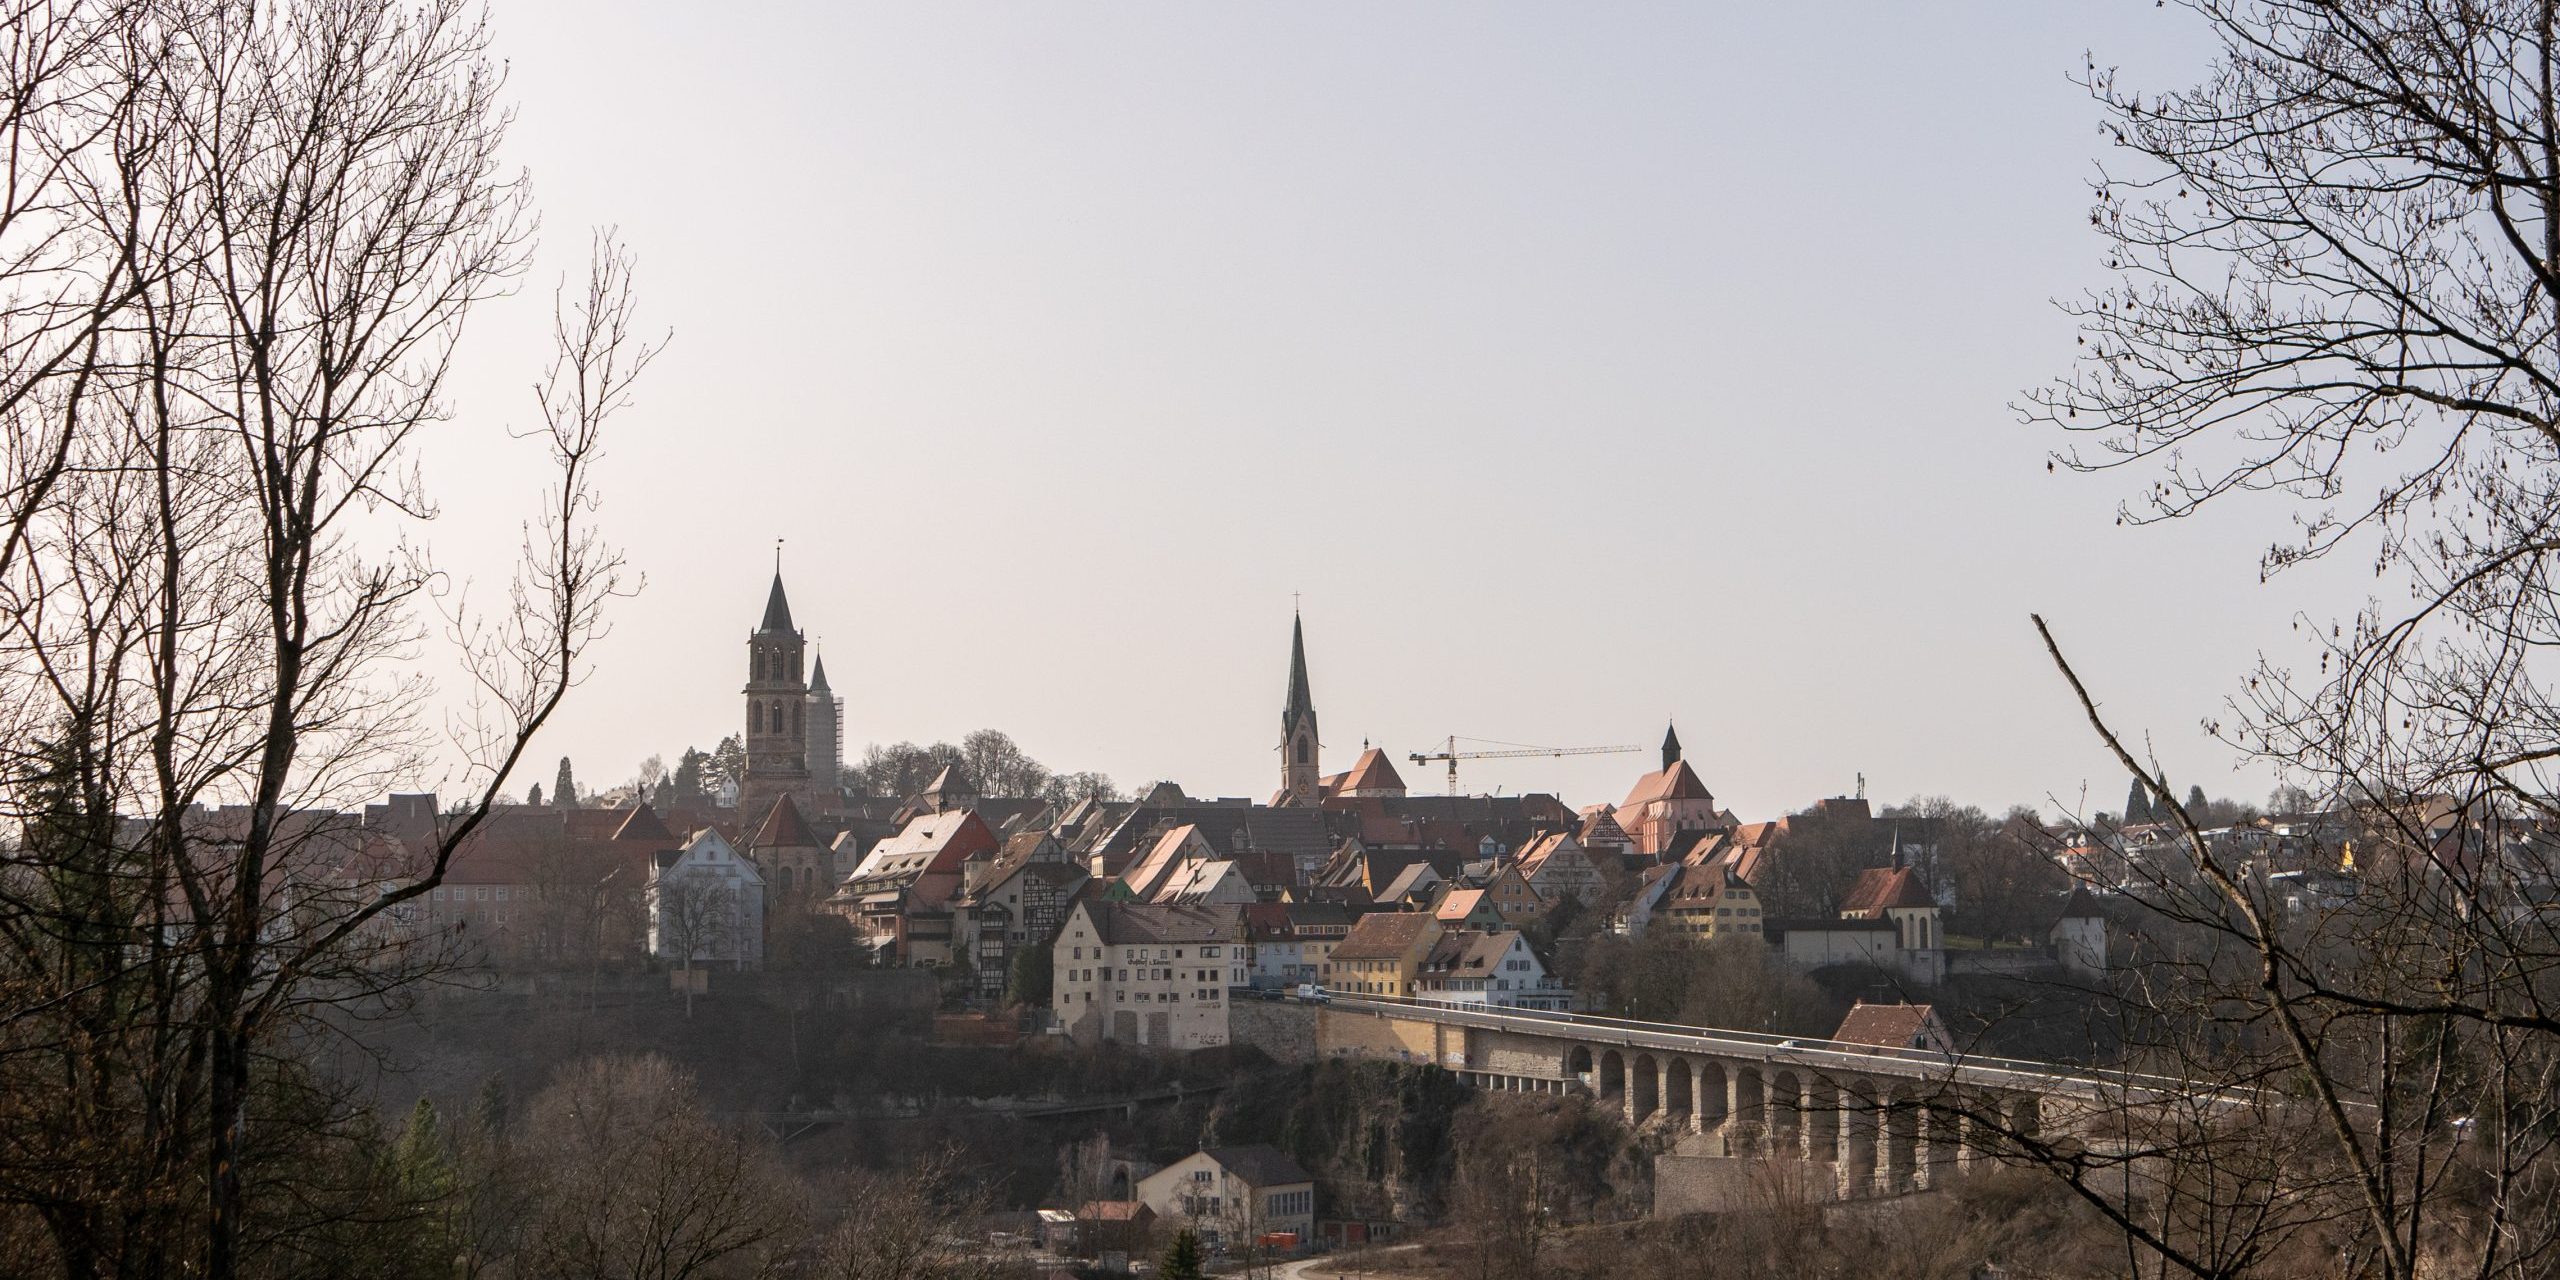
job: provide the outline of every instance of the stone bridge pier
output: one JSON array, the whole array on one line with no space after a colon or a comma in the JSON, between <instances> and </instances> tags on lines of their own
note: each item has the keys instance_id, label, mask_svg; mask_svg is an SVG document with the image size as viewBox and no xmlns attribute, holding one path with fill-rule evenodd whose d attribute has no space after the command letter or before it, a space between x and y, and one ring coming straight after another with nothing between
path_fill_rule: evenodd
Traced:
<instances>
[{"instance_id":1,"label":"stone bridge pier","mask_svg":"<svg viewBox=\"0 0 2560 1280\"><path fill-rule=\"evenodd\" d=\"M1945 1081L1705 1053L1482 1031L1470 1035L1465 1078L1488 1089L1548 1093L1586 1093L1619 1110L1630 1127L1663 1128L1714 1139L1727 1156L1789 1158L1829 1166L1836 1193L1844 1197L1897 1194L1928 1189L1988 1158L1992 1137L1967 1113L1995 1107L2013 1124L2035 1127L2037 1096L1975 1089L1953 1094Z\"/></svg>"}]
</instances>

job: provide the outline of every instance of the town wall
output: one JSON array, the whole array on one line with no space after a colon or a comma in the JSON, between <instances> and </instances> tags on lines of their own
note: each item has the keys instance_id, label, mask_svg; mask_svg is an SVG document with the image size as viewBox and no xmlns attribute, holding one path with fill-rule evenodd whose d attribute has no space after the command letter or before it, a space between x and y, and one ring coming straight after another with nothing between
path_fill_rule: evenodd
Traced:
<instances>
[{"instance_id":1,"label":"town wall","mask_svg":"<svg viewBox=\"0 0 2560 1280\"><path fill-rule=\"evenodd\" d=\"M1556 1038L1531 1036L1487 1029L1470 1029L1467 1038L1467 1069L1502 1075L1546 1079L1563 1079L1565 1064L1571 1049L1571 1042Z\"/></svg>"},{"instance_id":2,"label":"town wall","mask_svg":"<svg viewBox=\"0 0 2560 1280\"><path fill-rule=\"evenodd\" d=\"M1464 1038L1437 1023L1396 1018L1382 1015L1325 1008L1318 1011L1316 1045L1322 1056L1355 1056L1457 1067L1464 1064ZM1443 1041L1454 1054L1454 1060L1442 1059Z\"/></svg>"},{"instance_id":3,"label":"town wall","mask_svg":"<svg viewBox=\"0 0 2560 1280\"><path fill-rule=\"evenodd\" d=\"M1229 1036L1234 1044L1254 1046L1278 1062L1303 1063L1317 1060L1317 1007L1295 1002L1275 1002L1237 998L1229 1005Z\"/></svg>"},{"instance_id":4,"label":"town wall","mask_svg":"<svg viewBox=\"0 0 2560 1280\"><path fill-rule=\"evenodd\" d=\"M2051 953L2043 949L2007 948L2003 949L1951 949L1945 952L1949 977L1969 975L2030 976L2058 972L2063 966Z\"/></svg>"}]
</instances>

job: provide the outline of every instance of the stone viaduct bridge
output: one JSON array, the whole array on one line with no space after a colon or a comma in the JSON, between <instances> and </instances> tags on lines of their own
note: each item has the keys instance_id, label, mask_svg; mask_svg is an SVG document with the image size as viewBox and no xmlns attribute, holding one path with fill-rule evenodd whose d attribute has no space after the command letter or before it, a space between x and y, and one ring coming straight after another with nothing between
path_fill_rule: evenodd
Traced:
<instances>
[{"instance_id":1,"label":"stone viaduct bridge","mask_svg":"<svg viewBox=\"0 0 2560 1280\"><path fill-rule=\"evenodd\" d=\"M1317 1010L1315 1047L1318 1054L1434 1063L1490 1091L1586 1093L1623 1108L1628 1124L1699 1136L1679 1145L1709 1155L1795 1158L1832 1165L1837 1194L1844 1197L1920 1190L1993 1154L2009 1134L2034 1134L2140 1100L2142 1077L2088 1073L2048 1064L1560 1013L1336 994Z\"/></svg>"}]
</instances>

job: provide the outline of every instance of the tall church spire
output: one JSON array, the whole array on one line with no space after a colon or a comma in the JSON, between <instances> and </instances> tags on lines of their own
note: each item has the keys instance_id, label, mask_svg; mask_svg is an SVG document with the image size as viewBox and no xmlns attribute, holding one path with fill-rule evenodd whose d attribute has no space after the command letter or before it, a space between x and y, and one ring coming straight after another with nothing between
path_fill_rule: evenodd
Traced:
<instances>
[{"instance_id":1,"label":"tall church spire","mask_svg":"<svg viewBox=\"0 0 2560 1280\"><path fill-rule=\"evenodd\" d=\"M805 788L810 779L806 730L808 686L803 678L804 636L793 624L778 564L762 620L750 639L750 672L745 689L746 731L743 740L747 761L741 804Z\"/></svg>"},{"instance_id":2,"label":"tall church spire","mask_svg":"<svg viewBox=\"0 0 2560 1280\"><path fill-rule=\"evenodd\" d=\"M1682 759L1682 748L1676 733L1676 727L1667 725L1666 736L1662 745L1662 769L1668 771Z\"/></svg>"},{"instance_id":3,"label":"tall church spire","mask_svg":"<svg viewBox=\"0 0 2560 1280\"><path fill-rule=\"evenodd\" d=\"M788 632L794 630L792 618L780 571L778 566L771 585L768 601L759 630L767 632Z\"/></svg>"},{"instance_id":4,"label":"tall church spire","mask_svg":"<svg viewBox=\"0 0 2560 1280\"><path fill-rule=\"evenodd\" d=\"M1302 618L1294 616L1288 696L1283 715L1281 804L1314 804L1319 800L1320 742L1306 664Z\"/></svg>"}]
</instances>

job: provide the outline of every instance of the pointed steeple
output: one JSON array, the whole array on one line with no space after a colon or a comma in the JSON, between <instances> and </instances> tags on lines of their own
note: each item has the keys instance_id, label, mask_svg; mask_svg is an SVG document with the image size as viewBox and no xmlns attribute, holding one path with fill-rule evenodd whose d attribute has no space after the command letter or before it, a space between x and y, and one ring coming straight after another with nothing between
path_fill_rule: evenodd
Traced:
<instances>
[{"instance_id":1,"label":"pointed steeple","mask_svg":"<svg viewBox=\"0 0 2560 1280\"><path fill-rule=\"evenodd\" d=\"M1666 735L1662 745L1662 767L1666 772L1682 759L1682 748L1676 733L1676 727L1667 726Z\"/></svg>"},{"instance_id":2,"label":"pointed steeple","mask_svg":"<svg viewBox=\"0 0 2560 1280\"><path fill-rule=\"evenodd\" d=\"M1312 805L1320 801L1320 740L1307 670L1302 619L1294 615L1288 697L1282 719L1282 784L1279 803Z\"/></svg>"},{"instance_id":3,"label":"pointed steeple","mask_svg":"<svg viewBox=\"0 0 2560 1280\"><path fill-rule=\"evenodd\" d=\"M813 660L810 692L814 694L823 694L831 692L824 669L822 653Z\"/></svg>"},{"instance_id":4,"label":"pointed steeple","mask_svg":"<svg viewBox=\"0 0 2560 1280\"><path fill-rule=\"evenodd\" d=\"M766 632L786 632L795 630L781 576L778 567L773 579L765 612L759 630Z\"/></svg>"},{"instance_id":5,"label":"pointed steeple","mask_svg":"<svg viewBox=\"0 0 2560 1280\"><path fill-rule=\"evenodd\" d=\"M1314 715L1305 655L1302 618L1293 615L1293 634L1288 699L1283 718L1284 733L1295 724L1302 715L1311 720Z\"/></svg>"}]
</instances>

